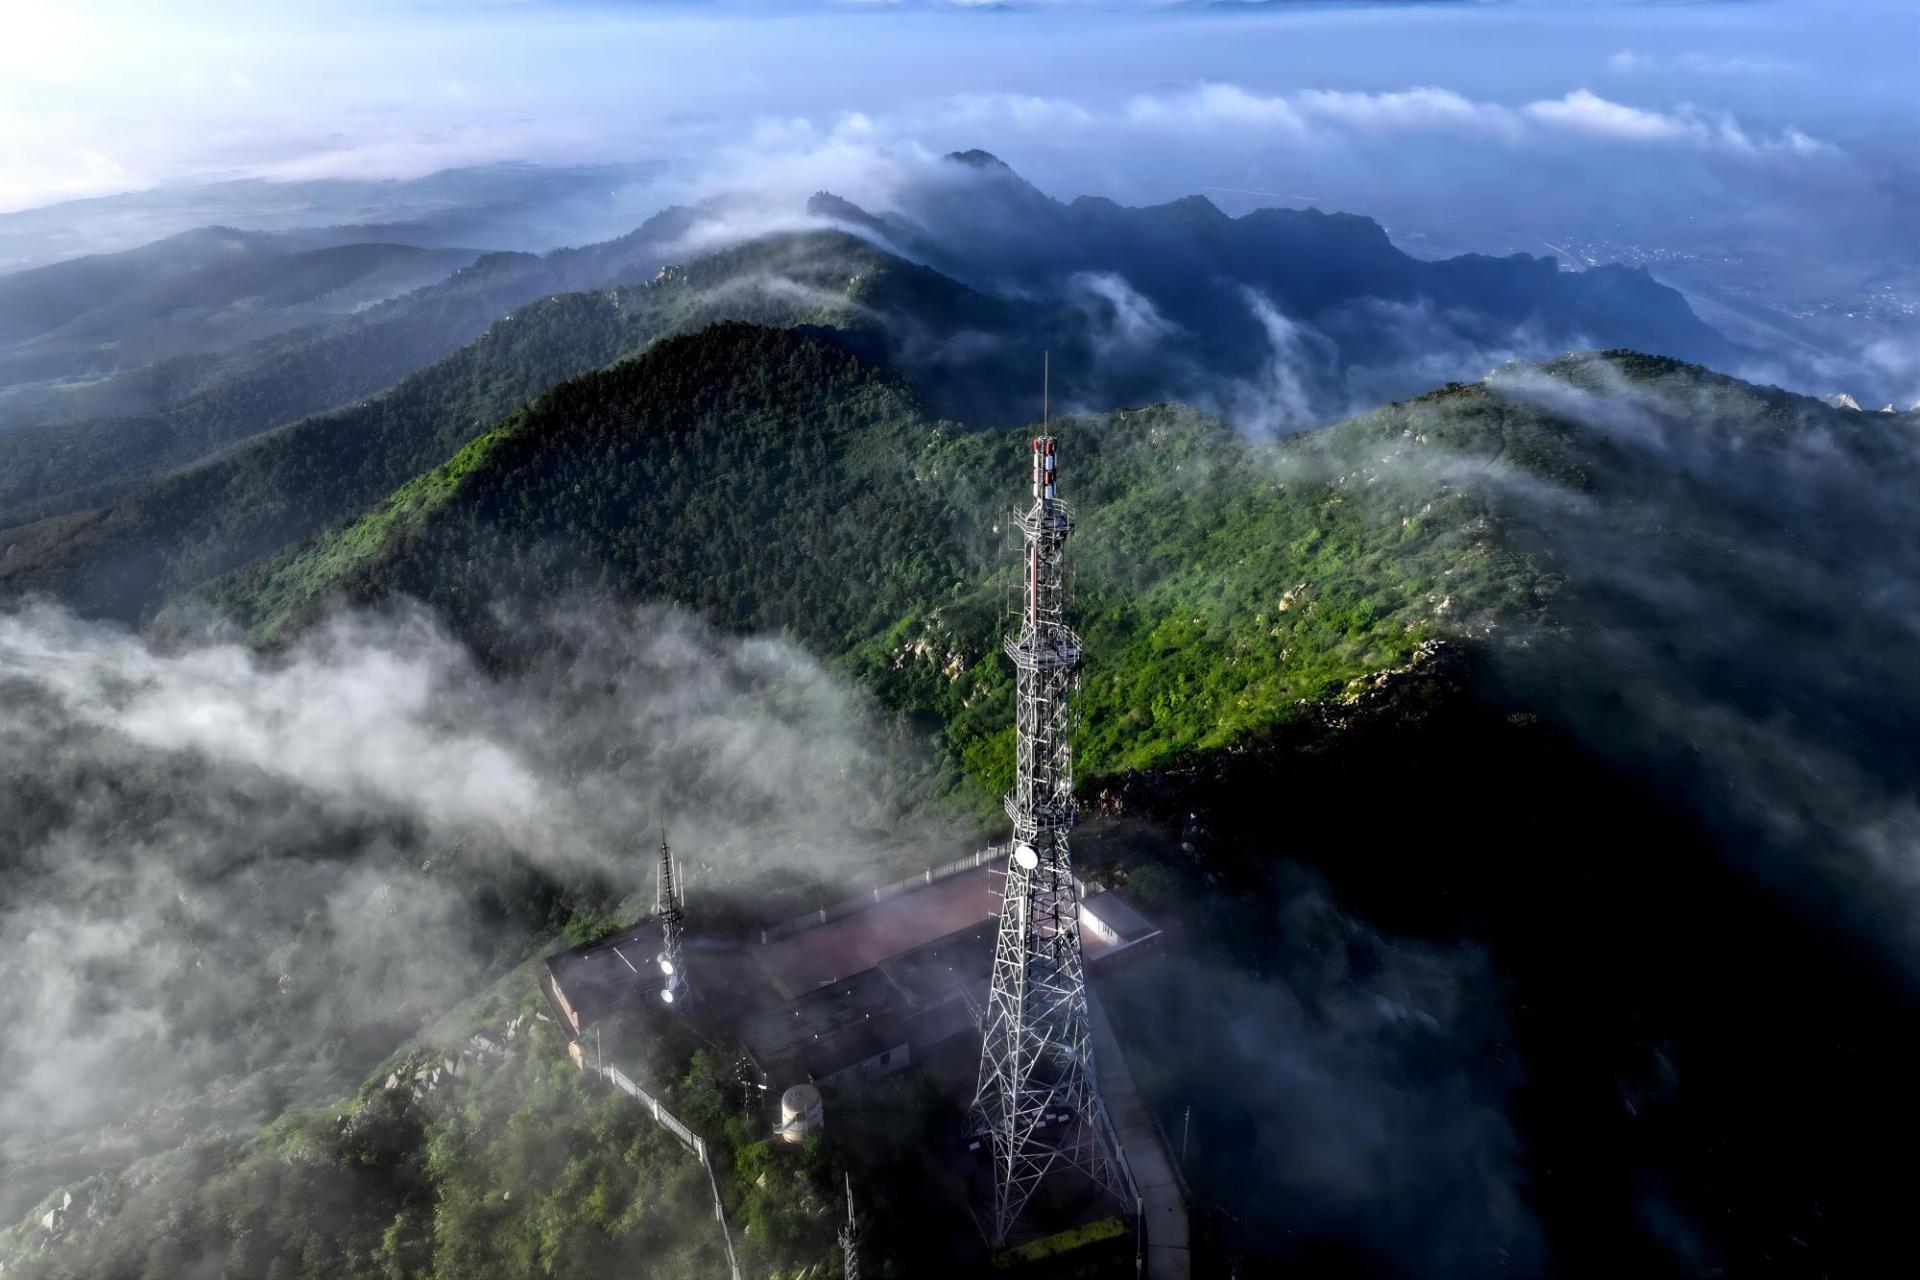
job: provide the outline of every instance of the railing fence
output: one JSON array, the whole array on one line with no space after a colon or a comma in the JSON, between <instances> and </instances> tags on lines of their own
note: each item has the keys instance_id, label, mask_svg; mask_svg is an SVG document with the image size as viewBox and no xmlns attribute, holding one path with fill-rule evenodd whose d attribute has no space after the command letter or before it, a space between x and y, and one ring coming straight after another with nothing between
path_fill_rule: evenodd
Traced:
<instances>
[{"instance_id":1,"label":"railing fence","mask_svg":"<svg viewBox=\"0 0 1920 1280\"><path fill-rule=\"evenodd\" d=\"M670 1132L693 1152L707 1175L714 1204L714 1213L722 1231L731 1280L740 1280L740 1272L731 1238L731 1234L712 1163L705 1142L676 1117L657 1099L640 1087L616 1067L602 1066L597 1069L606 1079L646 1107L655 1121Z\"/></svg>"}]
</instances>

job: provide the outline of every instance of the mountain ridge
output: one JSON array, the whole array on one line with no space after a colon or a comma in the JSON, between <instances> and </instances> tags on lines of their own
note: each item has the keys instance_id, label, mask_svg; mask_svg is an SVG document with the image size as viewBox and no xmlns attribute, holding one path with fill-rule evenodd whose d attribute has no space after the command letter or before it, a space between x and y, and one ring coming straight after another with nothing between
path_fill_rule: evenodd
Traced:
<instances>
[{"instance_id":1,"label":"mountain ridge","mask_svg":"<svg viewBox=\"0 0 1920 1280\"><path fill-rule=\"evenodd\" d=\"M1757 388L1685 363L1616 351L1566 356L1542 366L1510 366L1485 383L1451 385L1272 447L1246 443L1223 424L1172 405L1056 422L1083 502L1081 555L1090 648L1109 656L1089 669L1089 719L1100 726L1083 748L1090 770L1149 767L1189 750L1215 750L1413 657L1421 642L1541 626L1557 615L1565 570L1524 488L1544 483L1634 512L1662 500L1698 504L1697 519L1755 521L1693 494L1697 484L1665 458L1644 457L1564 415L1551 395L1584 396L1590 386L1636 386L1653 402L1705 406L1717 395L1730 438L1699 437L1707 452L1771 450L1757 423L1788 443L1807 430L1833 431L1845 421L1813 399ZM510 563L515 511L535 512L548 574L581 575L579 590L667 596L732 628L789 630L841 654L895 706L945 722L955 759L993 759L1005 726L980 720L974 705L996 706L995 689L959 679L924 684L917 663L889 666L906 645L949 656L966 672L993 667L981 636L963 637L986 617L998 570L984 549L997 458L1010 470L1018 428L974 432L941 425L892 374L881 426L812 446L817 475L839 474L822 457L897 452L862 527L894 531L885 552L953 584L945 603L884 607L818 586L793 594L811 571L766 571L751 580L791 602L741 611L724 587L766 553L738 542L702 576L665 542L649 558L616 533L624 520L665 521L681 531L732 518L726 508L657 506L620 471L590 473L622 503L575 530L566 493L587 479L584 471L544 499L519 499L460 520L496 550L437 553L399 574L403 594L458 601L462 617L480 618L484 578L458 588L464 566ZM376 585L433 539L424 530L467 486L508 485L529 456L530 432L558 441L585 422L655 421L644 402L630 398L655 369L740 363L750 379L760 357L864 362L830 339L799 332L782 339L727 324L666 340L627 362L562 383L339 531L288 548L214 587L213 596L264 639L321 612L330 597L366 604L387 591ZM1750 493L1763 521L1806 518L1789 490ZM1892 437L1890 454L1865 441L1858 465L1912 470L1911 443ZM594 467L660 466L637 440L608 445ZM1138 614L1141 600L1214 599L1192 619ZM1802 551L1840 569L1852 544L1823 548L1815 538ZM712 466L758 485L767 459ZM550 556L563 543L588 558L562 574ZM1397 528L1381 521L1381 505L1404 502L1408 514ZM1253 569L1260 545L1293 566ZM1325 496L1321 505L1288 494L1292 483ZM1167 731L1140 712L1160 705ZM1166 703L1167 684L1192 690Z\"/></svg>"},{"instance_id":2,"label":"mountain ridge","mask_svg":"<svg viewBox=\"0 0 1920 1280\"><path fill-rule=\"evenodd\" d=\"M233 369L183 400L131 418L93 420L0 432L0 527L108 501L139 481L280 424L310 416L383 389L467 344L514 307L580 288L642 282L665 264L662 249L686 233L690 212L677 208L664 211L633 231L602 243L539 254L487 252L433 284L382 303L316 334L257 343Z\"/></svg>"},{"instance_id":3,"label":"mountain ridge","mask_svg":"<svg viewBox=\"0 0 1920 1280\"><path fill-rule=\"evenodd\" d=\"M444 460L488 425L554 383L630 354L660 335L728 316L861 329L856 343L873 355L917 342L918 314L928 309L993 325L1005 318L999 304L851 238L815 232L755 241L697 259L689 267L659 272L644 285L547 298L494 325L467 347L358 405L279 428L147 483L102 509L17 527L0 536L0 591L50 591L88 609L136 619L148 615L166 594L193 585L359 510L419 471Z\"/></svg>"},{"instance_id":4,"label":"mountain ridge","mask_svg":"<svg viewBox=\"0 0 1920 1280\"><path fill-rule=\"evenodd\" d=\"M1651 349L1710 364L1728 364L1739 352L1693 314L1683 298L1642 272L1604 268L1569 275L1550 258L1464 256L1430 263L1402 253L1373 219L1311 210L1261 209L1232 219L1198 195L1136 210L1099 197L1057 202L986 152L938 166L897 191L894 209L876 215L825 191L806 202L804 216L844 228L1000 301L1004 318L1016 300L1035 300L1048 315L986 338L1054 350L1062 402L1094 409L1158 399L1198 402L1266 433L1324 423L1504 357L1588 346ZM641 282L672 258L686 265L706 237L727 245L752 236L731 220L752 203L721 197L660 213L632 232L595 245L540 254L488 252L437 283L305 335L266 340L230 353L190 350L50 403L43 392L16 388L21 414L48 403L61 418L90 405L150 405L138 416L16 426L0 435L0 527L104 504L134 484L267 428L353 402L447 355L513 308L557 293ZM1013 399L977 370L970 399L955 406L970 421L1008 421ZM965 329L936 337L979 344L982 336Z\"/></svg>"}]
</instances>

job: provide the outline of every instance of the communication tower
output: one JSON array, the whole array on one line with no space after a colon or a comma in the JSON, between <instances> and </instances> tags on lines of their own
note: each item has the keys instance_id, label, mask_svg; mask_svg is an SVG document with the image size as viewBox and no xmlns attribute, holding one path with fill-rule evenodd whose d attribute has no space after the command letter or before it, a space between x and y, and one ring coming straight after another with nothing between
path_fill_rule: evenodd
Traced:
<instances>
[{"instance_id":1,"label":"communication tower","mask_svg":"<svg viewBox=\"0 0 1920 1280\"><path fill-rule=\"evenodd\" d=\"M1025 590L1021 618L1003 646L1017 668L1016 777L1004 805L1014 827L998 929L973 1116L974 1132L991 1147L995 1181L989 1238L1003 1248L1035 1192L1050 1175L1074 1172L1135 1209L1133 1182L1098 1093L1084 975L1078 897L1068 839L1076 814L1072 788L1069 703L1081 657L1080 639L1064 623L1064 544L1074 524L1068 507L1057 495L1060 453L1043 408L1043 432L1031 441L1032 505L1014 521L1024 537Z\"/></svg>"},{"instance_id":2,"label":"communication tower","mask_svg":"<svg viewBox=\"0 0 1920 1280\"><path fill-rule=\"evenodd\" d=\"M665 982L660 989L661 1000L670 1005L686 993L687 987L682 954L682 933L684 910L674 860L663 830L657 883L655 916L661 927L663 936L663 948L656 959Z\"/></svg>"}]
</instances>

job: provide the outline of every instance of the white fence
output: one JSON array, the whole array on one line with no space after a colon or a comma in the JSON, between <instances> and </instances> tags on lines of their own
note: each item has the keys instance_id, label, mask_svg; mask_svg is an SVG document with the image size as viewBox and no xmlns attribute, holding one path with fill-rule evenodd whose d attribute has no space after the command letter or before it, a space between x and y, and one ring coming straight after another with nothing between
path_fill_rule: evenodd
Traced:
<instances>
[{"instance_id":1,"label":"white fence","mask_svg":"<svg viewBox=\"0 0 1920 1280\"><path fill-rule=\"evenodd\" d=\"M708 1177L716 1219L721 1227L731 1280L740 1280L740 1272L733 1248L730 1229L706 1144L663 1105L617 1068L602 1066L598 1071L614 1085L638 1101L649 1110L654 1120L670 1132L694 1153Z\"/></svg>"},{"instance_id":2,"label":"white fence","mask_svg":"<svg viewBox=\"0 0 1920 1280\"><path fill-rule=\"evenodd\" d=\"M948 878L1003 859L1007 852L1006 848L995 846L926 870L920 873L873 889L865 893L793 918L774 926L762 927L759 941L764 944L780 941L802 932L854 914L874 905Z\"/></svg>"}]
</instances>

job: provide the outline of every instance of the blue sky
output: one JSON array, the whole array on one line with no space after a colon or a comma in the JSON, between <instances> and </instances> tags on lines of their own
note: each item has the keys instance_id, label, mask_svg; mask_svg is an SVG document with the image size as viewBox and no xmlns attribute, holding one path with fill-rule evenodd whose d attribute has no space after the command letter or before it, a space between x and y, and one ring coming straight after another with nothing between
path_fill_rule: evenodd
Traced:
<instances>
[{"instance_id":1,"label":"blue sky","mask_svg":"<svg viewBox=\"0 0 1920 1280\"><path fill-rule=\"evenodd\" d=\"M872 4L285 4L88 5L27 0L13 8L0 74L0 209L165 182L241 174L397 176L490 159L686 158L783 130L792 138L867 125L867 138L989 145L1071 182L1145 196L1188 189L1211 169L1355 190L1390 177L1396 146L1509 156L1576 151L1594 163L1637 162L1809 173L1844 156L1867 168L1893 163L1914 141L1920 5L1880 0L1652 4L1480 3L1309 7L1273 17L1171 12L1156 4L1053 4L1011 13ZM1164 164L1168 149L1189 154L1190 164Z\"/></svg>"}]
</instances>

